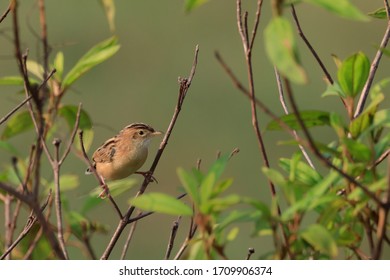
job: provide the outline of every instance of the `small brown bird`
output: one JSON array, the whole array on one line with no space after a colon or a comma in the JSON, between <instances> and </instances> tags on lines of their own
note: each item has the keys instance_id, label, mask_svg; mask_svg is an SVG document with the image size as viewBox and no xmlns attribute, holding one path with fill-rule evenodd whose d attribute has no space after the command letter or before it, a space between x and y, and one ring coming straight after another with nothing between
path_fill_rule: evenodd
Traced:
<instances>
[{"instance_id":1,"label":"small brown bird","mask_svg":"<svg viewBox=\"0 0 390 280\"><path fill-rule=\"evenodd\" d=\"M103 180L118 180L129 176L134 173L141 174L146 176L147 172L138 172L138 170L145 162L147 158L149 145L151 140L154 136L161 135L162 132L154 130L151 126L141 123L134 123L127 126L123 129L115 136L106 141L104 144L95 151L92 157L94 167ZM90 168L88 168L85 174L92 174Z\"/></svg>"}]
</instances>

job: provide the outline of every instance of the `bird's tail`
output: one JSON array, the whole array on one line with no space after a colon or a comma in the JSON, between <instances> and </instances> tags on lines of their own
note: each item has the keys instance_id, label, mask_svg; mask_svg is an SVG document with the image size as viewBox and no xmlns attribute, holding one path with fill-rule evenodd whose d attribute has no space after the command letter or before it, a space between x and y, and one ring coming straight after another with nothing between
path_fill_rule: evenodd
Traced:
<instances>
[{"instance_id":1,"label":"bird's tail","mask_svg":"<svg viewBox=\"0 0 390 280\"><path fill-rule=\"evenodd\" d=\"M85 172L86 175L89 175L93 173L92 169L89 167L88 167ZM94 163L93 168L96 168L96 166Z\"/></svg>"}]
</instances>

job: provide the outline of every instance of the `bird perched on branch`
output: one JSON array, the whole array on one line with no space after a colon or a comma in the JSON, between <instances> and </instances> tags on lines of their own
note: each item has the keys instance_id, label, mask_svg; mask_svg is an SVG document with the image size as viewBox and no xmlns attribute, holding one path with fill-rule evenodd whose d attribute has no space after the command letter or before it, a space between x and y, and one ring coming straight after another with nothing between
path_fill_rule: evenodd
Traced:
<instances>
[{"instance_id":1,"label":"bird perched on branch","mask_svg":"<svg viewBox=\"0 0 390 280\"><path fill-rule=\"evenodd\" d=\"M141 123L133 123L124 128L115 136L109 139L95 151L92 157L93 165L103 182L106 180L117 180L125 178L135 173L143 175L145 177L150 174L147 172L142 172L138 171L146 161L148 154L148 149L151 139L155 136L161 135L163 132L154 130L151 126ZM85 174L90 174L93 172L89 167ZM152 176L151 180L155 180Z\"/></svg>"}]
</instances>

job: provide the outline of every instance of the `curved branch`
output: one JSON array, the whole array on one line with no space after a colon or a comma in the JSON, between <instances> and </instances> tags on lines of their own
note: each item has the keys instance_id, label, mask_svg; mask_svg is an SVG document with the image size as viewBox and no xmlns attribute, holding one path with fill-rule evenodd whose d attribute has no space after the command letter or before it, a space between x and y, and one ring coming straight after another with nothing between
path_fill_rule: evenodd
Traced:
<instances>
[{"instance_id":1,"label":"curved branch","mask_svg":"<svg viewBox=\"0 0 390 280\"><path fill-rule=\"evenodd\" d=\"M195 73L198 61L199 46L197 44L195 51L194 60L191 69L190 74L188 78L179 78L179 89L178 100L172 117L166 133L160 145L153 162L149 170L148 175L150 176L146 176L136 196L137 197L144 193L151 180L150 179L153 174L166 147L169 139L177 120L179 115L185 98ZM135 207L131 205L128 209L124 217L120 220L116 229L110 241L100 259L108 259L112 251L128 222L135 209Z\"/></svg>"}]
</instances>

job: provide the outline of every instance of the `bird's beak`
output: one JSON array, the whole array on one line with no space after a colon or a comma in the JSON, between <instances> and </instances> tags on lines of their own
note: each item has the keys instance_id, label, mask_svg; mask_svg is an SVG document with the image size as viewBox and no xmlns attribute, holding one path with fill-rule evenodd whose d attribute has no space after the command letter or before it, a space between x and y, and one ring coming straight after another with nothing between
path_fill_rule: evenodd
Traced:
<instances>
[{"instance_id":1,"label":"bird's beak","mask_svg":"<svg viewBox=\"0 0 390 280\"><path fill-rule=\"evenodd\" d=\"M156 131L151 134L154 136L156 136L164 134L162 131Z\"/></svg>"}]
</instances>

